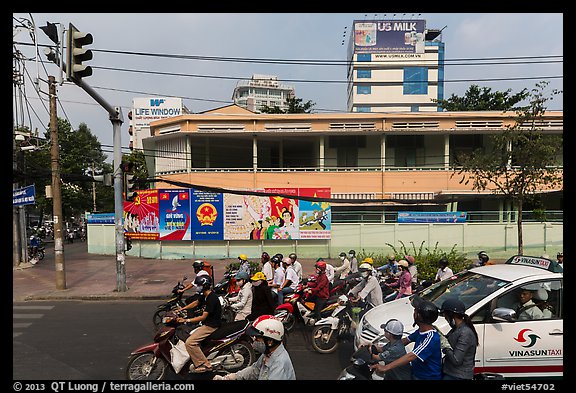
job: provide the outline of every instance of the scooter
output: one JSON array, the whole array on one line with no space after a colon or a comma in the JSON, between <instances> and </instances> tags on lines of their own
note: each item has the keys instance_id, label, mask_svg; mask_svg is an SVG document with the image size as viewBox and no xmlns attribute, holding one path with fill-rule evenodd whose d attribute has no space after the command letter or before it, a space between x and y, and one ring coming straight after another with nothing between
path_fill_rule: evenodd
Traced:
<instances>
[{"instance_id":1,"label":"scooter","mask_svg":"<svg viewBox=\"0 0 576 393\"><path fill-rule=\"evenodd\" d=\"M284 303L275 308L274 316L282 322L286 331L292 331L296 325L297 321L301 321L305 325L312 326L316 321L313 315L315 304L314 302L306 301L304 295L305 286L301 283L298 286L295 292L285 296ZM329 298L325 307L321 310L320 315L322 317L328 316L337 306L336 298Z\"/></svg>"},{"instance_id":2,"label":"scooter","mask_svg":"<svg viewBox=\"0 0 576 393\"><path fill-rule=\"evenodd\" d=\"M214 285L214 292L219 295L236 294L239 290L234 277L237 274L238 270L230 269L225 271L223 277L219 282Z\"/></svg>"},{"instance_id":3,"label":"scooter","mask_svg":"<svg viewBox=\"0 0 576 393\"><path fill-rule=\"evenodd\" d=\"M185 275L182 280L177 283L173 288L171 294L166 301L162 304L158 306L153 316L153 323L156 329L160 328L162 325L162 320L170 311L184 307L187 303L182 299L183 295L183 292L179 292L185 287L184 283L187 278Z\"/></svg>"},{"instance_id":4,"label":"scooter","mask_svg":"<svg viewBox=\"0 0 576 393\"><path fill-rule=\"evenodd\" d=\"M177 322L177 317L175 313L171 313L163 318L164 325L154 336L154 342L138 348L131 353L125 371L126 380L162 380L166 378L169 370L183 378L187 378L189 373L194 373L194 366L184 349L184 355L185 359L182 363L176 364L176 358L172 359L171 352L172 347L182 347L190 332L187 326ZM211 364L214 373L231 373L241 370L255 362L256 357L251 338L245 333L251 322L242 320L224 324L205 339L200 346L202 351Z\"/></svg>"}]
</instances>

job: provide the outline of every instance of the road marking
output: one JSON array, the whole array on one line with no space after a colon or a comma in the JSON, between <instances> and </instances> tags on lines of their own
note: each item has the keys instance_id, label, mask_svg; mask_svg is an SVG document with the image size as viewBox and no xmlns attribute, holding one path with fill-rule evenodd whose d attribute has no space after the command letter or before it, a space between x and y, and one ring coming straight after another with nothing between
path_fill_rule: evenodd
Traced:
<instances>
[{"instance_id":1,"label":"road marking","mask_svg":"<svg viewBox=\"0 0 576 393\"><path fill-rule=\"evenodd\" d=\"M31 323L13 323L13 329L20 328L26 328L33 324Z\"/></svg>"},{"instance_id":2,"label":"road marking","mask_svg":"<svg viewBox=\"0 0 576 393\"><path fill-rule=\"evenodd\" d=\"M24 319L29 318L36 319L40 318L44 316L44 314L13 314L13 319Z\"/></svg>"},{"instance_id":3,"label":"road marking","mask_svg":"<svg viewBox=\"0 0 576 393\"><path fill-rule=\"evenodd\" d=\"M39 305L33 306L23 306L13 305L13 310L50 310L54 308L54 306L43 306Z\"/></svg>"}]
</instances>

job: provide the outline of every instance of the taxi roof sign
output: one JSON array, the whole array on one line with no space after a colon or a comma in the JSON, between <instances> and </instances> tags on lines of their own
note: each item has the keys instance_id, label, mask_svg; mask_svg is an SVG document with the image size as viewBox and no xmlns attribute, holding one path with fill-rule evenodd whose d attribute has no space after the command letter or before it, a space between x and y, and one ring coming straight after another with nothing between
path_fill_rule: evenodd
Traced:
<instances>
[{"instance_id":1,"label":"taxi roof sign","mask_svg":"<svg viewBox=\"0 0 576 393\"><path fill-rule=\"evenodd\" d=\"M555 261L551 260L547 258L530 256L516 255L508 259L504 264L519 265L530 266L539 268L558 273L563 272L562 266Z\"/></svg>"}]
</instances>

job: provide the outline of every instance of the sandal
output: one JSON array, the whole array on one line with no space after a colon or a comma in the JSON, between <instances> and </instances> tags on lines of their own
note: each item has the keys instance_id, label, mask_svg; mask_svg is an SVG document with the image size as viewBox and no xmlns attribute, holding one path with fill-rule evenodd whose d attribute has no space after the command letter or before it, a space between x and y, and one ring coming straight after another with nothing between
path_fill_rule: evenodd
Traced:
<instances>
[{"instance_id":1,"label":"sandal","mask_svg":"<svg viewBox=\"0 0 576 393\"><path fill-rule=\"evenodd\" d=\"M212 367L201 366L197 368L195 368L191 370L190 371L194 373L200 373L213 372Z\"/></svg>"}]
</instances>

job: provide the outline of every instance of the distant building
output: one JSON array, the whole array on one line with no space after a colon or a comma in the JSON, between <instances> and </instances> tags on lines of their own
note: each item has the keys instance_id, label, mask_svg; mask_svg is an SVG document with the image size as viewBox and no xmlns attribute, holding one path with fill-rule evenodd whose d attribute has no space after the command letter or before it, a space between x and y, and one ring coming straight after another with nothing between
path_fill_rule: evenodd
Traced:
<instances>
[{"instance_id":1,"label":"distant building","mask_svg":"<svg viewBox=\"0 0 576 393\"><path fill-rule=\"evenodd\" d=\"M293 86L285 85L278 82L277 76L270 75L254 74L250 80L239 81L233 93L232 98L235 104L256 113L260 113L260 109L264 106L273 107L277 106L282 110L288 110L286 102L288 98L295 98L295 90Z\"/></svg>"},{"instance_id":2,"label":"distant building","mask_svg":"<svg viewBox=\"0 0 576 393\"><path fill-rule=\"evenodd\" d=\"M422 112L439 111L438 106L432 99L444 100L444 44L441 40L441 30L427 29L425 20L383 20L361 21L355 20L352 27L347 58L349 63L347 79L348 83L347 111L352 112Z\"/></svg>"}]
</instances>

